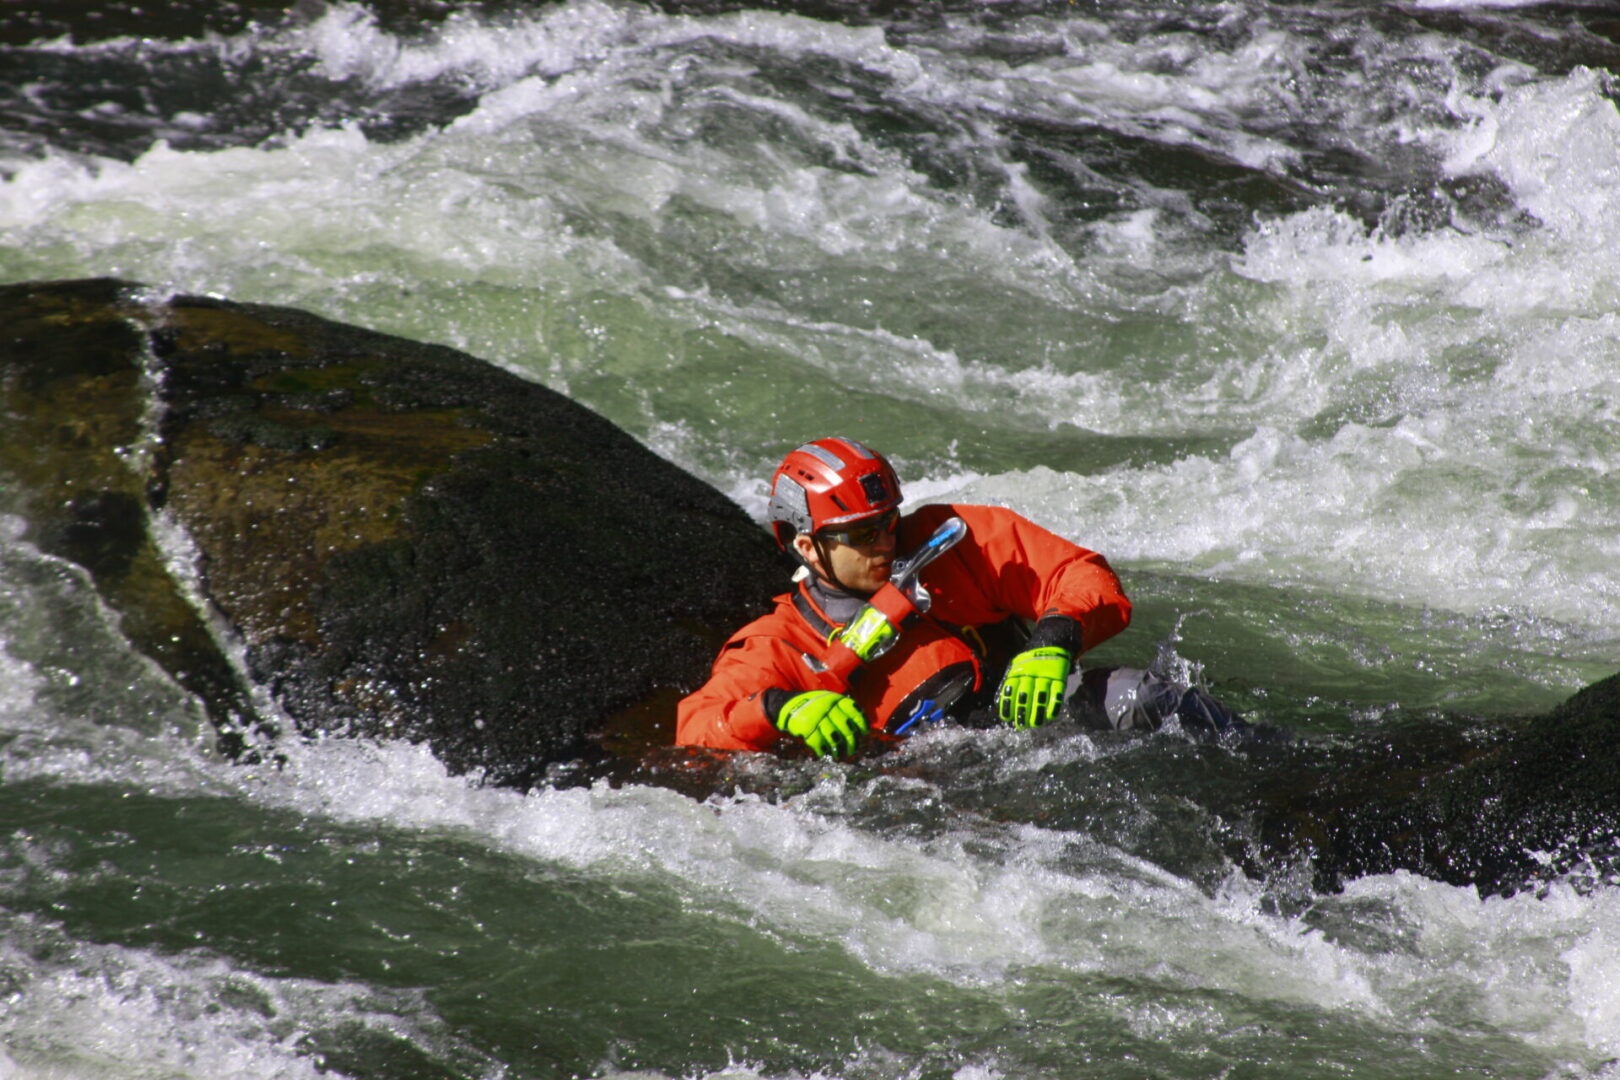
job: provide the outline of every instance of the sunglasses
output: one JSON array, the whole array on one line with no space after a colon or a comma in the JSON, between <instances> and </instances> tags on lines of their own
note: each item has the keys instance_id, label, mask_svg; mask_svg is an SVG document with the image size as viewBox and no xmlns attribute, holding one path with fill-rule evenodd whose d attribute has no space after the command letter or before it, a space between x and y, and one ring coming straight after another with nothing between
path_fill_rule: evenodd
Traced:
<instances>
[{"instance_id":1,"label":"sunglasses","mask_svg":"<svg viewBox=\"0 0 1620 1080\"><path fill-rule=\"evenodd\" d=\"M899 514L897 510L891 510L878 517L854 524L844 529L822 529L818 535L824 538L853 547L862 547L874 545L882 536L893 533L897 527Z\"/></svg>"}]
</instances>

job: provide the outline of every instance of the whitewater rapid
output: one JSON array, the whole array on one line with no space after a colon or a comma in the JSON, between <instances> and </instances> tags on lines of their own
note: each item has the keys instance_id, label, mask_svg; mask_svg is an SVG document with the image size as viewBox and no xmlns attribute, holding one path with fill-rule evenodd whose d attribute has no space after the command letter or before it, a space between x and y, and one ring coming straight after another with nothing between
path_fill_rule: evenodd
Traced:
<instances>
[{"instance_id":1,"label":"whitewater rapid","mask_svg":"<svg viewBox=\"0 0 1620 1080\"><path fill-rule=\"evenodd\" d=\"M326 78L390 87L456 78L480 91L476 106L439 129L381 144L352 126L311 130L271 146L194 153L157 145L127 163L57 154L8 166L0 203L8 278L111 274L182 290L285 303L466 349L569 391L728 489L754 489L794 410L830 418L838 395L866 401L919 482L1019 506L1123 560L1245 580L1312 584L1430 610L1513 613L1613 642L1620 505L1613 488L1620 120L1594 72L1537 80L1511 66L1445 91L1446 122L1397 132L1437 157L1440 180L1484 175L1503 185L1524 220L1388 232L1322 207L1254 222L1234 252L1188 242L1188 215L1155 205L1085 225L1083 243L1060 243L1044 197L1003 160L1007 204L994 213L934 186L909 161L851 124L754 86L760 55L827 58L913 107L985 117L1021 110L1104 123L1118 132L1179 116L1182 130L1155 133L1268 169L1289 153L1241 145L1239 119L1277 93L1273 67L1302 68L1301 42L1277 32L1231 54L1182 55L1170 74L1147 78L1145 53L1169 42L1117 39L1084 22L1044 28L1054 57L1015 68L949 49L893 48L876 28L846 28L754 12L700 20L584 3L501 26L459 17L428 40L401 42L359 8L342 4L274 45L310 57ZM1213 440L1215 449L1096 469L1064 444L1080 437ZM776 148L703 129L734 116L781 132ZM753 62L694 75L704 49L746 49ZM725 281L750 266L794 284L794 301L766 283ZM968 297L991 318L977 327L950 305ZM982 444L1000 434L1028 445L1013 454ZM658 234L699 247L654 247ZM1042 434L1059 453L1041 461Z\"/></svg>"},{"instance_id":2,"label":"whitewater rapid","mask_svg":"<svg viewBox=\"0 0 1620 1080\"><path fill-rule=\"evenodd\" d=\"M40 73L19 101L74 101L52 141L36 126L0 141L0 281L112 275L173 291L279 304L466 351L570 394L762 516L768 470L792 444L833 431L870 442L896 459L911 499L1007 504L1110 558L1137 604L1137 623L1095 662L1143 664L1165 650L1250 714L1322 739L1455 709L1488 723L1547 707L1614 669L1619 638L1620 130L1611 75L1573 64L1553 71L1408 14L1480 15L1452 0L1364 9L1230 4L1217 12L1108 7L1001 18L1000 9L862 26L765 11L686 15L587 0L495 14L466 10L404 30L349 2L228 35L38 43L12 58L86 76L60 87ZM1570 881L1503 899L1402 874L1368 877L1324 897L1287 873L1256 882L1208 851L1231 823L1153 780L1194 752L1171 738L1109 741L1075 732L934 732L880 768L738 764L739 788L701 800L643 785L501 791L447 772L420 747L330 740L287 747L284 768L238 768L215 758L202 709L128 645L82 571L40 554L0 507L0 797L12 832L0 849L0 1077L422 1075L760 1078L1315 1075L1607 1077L1620 1053L1620 897L1611 883ZM1500 2L1491 19L1532 18L1540 8ZM145 76L139 96L115 84L130 62Z\"/></svg>"}]
</instances>

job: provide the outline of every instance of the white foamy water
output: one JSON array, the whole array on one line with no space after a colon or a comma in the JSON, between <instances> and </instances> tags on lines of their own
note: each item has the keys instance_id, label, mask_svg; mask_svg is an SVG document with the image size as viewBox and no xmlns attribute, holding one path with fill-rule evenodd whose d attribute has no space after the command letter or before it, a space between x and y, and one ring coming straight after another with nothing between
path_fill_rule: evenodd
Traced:
<instances>
[{"instance_id":1,"label":"white foamy water","mask_svg":"<svg viewBox=\"0 0 1620 1080\"><path fill-rule=\"evenodd\" d=\"M560 865L634 884L649 875L677 890L687 911L809 939L834 941L872 972L885 977L932 976L975 990L1016 984L1036 970L1124 979L1170 979L1178 986L1309 1008L1336 1022L1386 1024L1434 1034L1476 1026L1496 1030L1545 1051L1609 1056L1620 1050L1620 966L1620 892L1608 887L1583 896L1564 886L1503 899L1401 873L1361 879L1298 918L1268 912L1263 890L1236 874L1215 895L1081 834L1017 825L996 825L968 814L938 839L923 843L853 828L846 818L889 781L856 780L849 767L824 768L815 787L778 805L752 796L716 797L700 803L658 788L596 788L527 793L483 789L451 776L421 748L332 741L300 749L286 775L241 785L249 800L294 808L311 819L371 824L391 832L449 831L542 865ZM908 754L924 756L964 739L996 741L1009 778L1055 765L1053 753L1003 733L944 732L917 742ZM1084 739L1060 747L1058 755L1087 752Z\"/></svg>"},{"instance_id":2,"label":"white foamy water","mask_svg":"<svg viewBox=\"0 0 1620 1080\"><path fill-rule=\"evenodd\" d=\"M11 1002L0 1016L0 1076L10 1080L135 1080L163 1078L213 1080L223 1077L306 1080L331 1074L306 1044L311 1032L347 1027L349 1039L359 1030L434 1043L432 1012L419 995L379 992L359 984L337 985L311 980L277 978L242 969L202 948L191 954L174 955L77 941L57 928L31 917L11 918L0 938L0 974Z\"/></svg>"}]
</instances>

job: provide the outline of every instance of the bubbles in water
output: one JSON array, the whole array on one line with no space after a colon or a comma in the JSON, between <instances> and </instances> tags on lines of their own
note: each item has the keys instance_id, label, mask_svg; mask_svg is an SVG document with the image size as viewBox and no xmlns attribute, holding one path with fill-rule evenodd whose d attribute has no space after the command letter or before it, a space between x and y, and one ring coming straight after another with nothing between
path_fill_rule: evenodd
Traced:
<instances>
[{"instance_id":1,"label":"bubbles in water","mask_svg":"<svg viewBox=\"0 0 1620 1080\"><path fill-rule=\"evenodd\" d=\"M175 955L74 940L58 928L27 916L10 918L0 944L0 984L9 1005L0 1018L3 1075L23 1080L69 1077L180 1077L208 1080L231 1075L293 1080L330 1075L327 1056L347 1058L369 1045L373 1058L386 1058L390 1043L414 1044L425 1049L447 1043L421 993L380 990L359 985L271 977L236 968L204 951ZM477 1057L463 1048L451 1049L471 1064ZM487 1061L482 1076L500 1075Z\"/></svg>"}]
</instances>

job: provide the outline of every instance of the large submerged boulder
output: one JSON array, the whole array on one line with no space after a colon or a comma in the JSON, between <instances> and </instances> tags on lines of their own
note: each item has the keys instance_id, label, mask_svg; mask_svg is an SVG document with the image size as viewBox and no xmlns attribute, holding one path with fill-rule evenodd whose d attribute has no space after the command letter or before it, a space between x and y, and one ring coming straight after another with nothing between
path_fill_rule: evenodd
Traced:
<instances>
[{"instance_id":1,"label":"large submerged boulder","mask_svg":"<svg viewBox=\"0 0 1620 1080\"><path fill-rule=\"evenodd\" d=\"M722 639L784 585L784 568L767 536L730 500L566 397L461 353L335 323L296 310L194 297L155 297L127 282L95 280L0 286L0 476L0 508L23 516L35 545L84 566L132 641L203 701L232 753L274 727L277 712L305 730L342 730L424 740L454 770L484 770L495 783L532 784L551 763L600 752L628 755L670 740L674 701L702 678Z\"/></svg>"},{"instance_id":2,"label":"large submerged boulder","mask_svg":"<svg viewBox=\"0 0 1620 1080\"><path fill-rule=\"evenodd\" d=\"M1348 757L1334 756L1321 771L1299 770L1284 782L1280 777L1263 781L1267 811L1260 820L1277 850L1310 853L1320 887L1331 888L1362 875L1405 870L1491 894L1506 894L1551 879L1620 883L1620 677L1619 673L1582 690L1549 713L1503 724L1487 731L1451 725L1420 725L1387 733Z\"/></svg>"}]
</instances>

